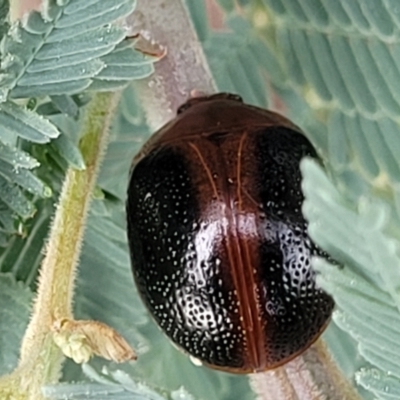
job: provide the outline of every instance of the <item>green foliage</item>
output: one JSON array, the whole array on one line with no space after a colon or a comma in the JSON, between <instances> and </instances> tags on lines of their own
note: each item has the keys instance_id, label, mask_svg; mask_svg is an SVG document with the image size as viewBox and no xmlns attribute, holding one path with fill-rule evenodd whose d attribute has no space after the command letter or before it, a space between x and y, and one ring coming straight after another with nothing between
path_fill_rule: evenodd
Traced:
<instances>
[{"instance_id":1,"label":"green foliage","mask_svg":"<svg viewBox=\"0 0 400 400\"><path fill-rule=\"evenodd\" d=\"M84 91L105 91L123 87L133 79L140 79L152 73L154 58L135 51L131 40L125 40L125 31L114 22L132 12L135 2L131 0L93 1L82 2L78 0L58 1L52 0L45 2L42 13L32 12L21 22L17 21L9 27L7 20L8 2L0 3L0 20L2 28L0 34L4 36L1 44L0 107L0 208L24 221L36 213L35 200L52 196L52 187L41 182L31 170L41 164L25 153L22 149L30 146L26 143L45 143L52 141L48 149L57 154L69 164L82 170L85 166L76 145L77 138L72 139L59 125L63 123L53 117L57 114L79 118L79 109L87 102L77 95ZM16 231L13 224L0 218L0 246L5 246L8 236Z\"/></svg>"},{"instance_id":2,"label":"green foliage","mask_svg":"<svg viewBox=\"0 0 400 400\"><path fill-rule=\"evenodd\" d=\"M303 211L310 222L309 233L341 266L318 259L314 262L320 284L334 296L337 306L333 325L324 336L346 374L365 389L363 398L391 399L400 397L400 366L398 336L400 329L400 189L400 134L400 9L396 0L257 0L249 1L217 0L224 12L224 28L216 31L210 28L204 3L188 1L190 12L220 90L238 93L248 102L277 109L302 127L321 155L324 169L307 159L302 165L306 200ZM123 86L129 79L138 79L152 72L152 58L132 50L121 29L109 24L132 9L133 1L70 1L50 1L45 14L33 13L23 22L6 29L7 23L1 23L0 35L5 35L1 49L2 64L0 118L0 245L9 244L0 254L0 270L11 274L0 278L0 302L4 301L2 285L6 282L16 305L0 303L0 333L10 324L5 309L25 310L12 315L21 318L11 338L6 333L7 346L0 342L0 369L5 372L15 363L17 344L27 320L29 291L15 284L15 277L33 289L49 222L54 211L54 198L37 199L58 193L66 166L85 168L77 148L80 109L89 101L81 90L108 90ZM253 398L246 379L196 367L164 338L147 315L133 286L126 243L123 206L131 159L150 134L145 125L143 113L132 89L128 88L124 93L111 134L111 141L98 183L105 199L94 201L82 254L75 301L77 317L99 319L118 329L138 350L139 361L116 370L114 365L94 359L84 372L70 361L66 364L63 378L66 382L83 381L44 389L56 398L87 399L102 395L108 399L131 398L174 398L173 392L182 386L196 398L243 399ZM7 2L0 2L0 20L6 22ZM26 218L35 215L21 227L12 216ZM105 364L109 370L106 377L98 372ZM148 387L160 387L171 392L153 391ZM137 393L138 380L147 382ZM6 353L9 342L15 353ZM87 383L88 374L95 382Z\"/></svg>"},{"instance_id":3,"label":"green foliage","mask_svg":"<svg viewBox=\"0 0 400 400\"><path fill-rule=\"evenodd\" d=\"M94 383L68 384L44 387L44 392L46 396L51 396L52 399L98 399L100 395L102 399L123 400L127 399L136 400L195 400L186 390L182 388L172 391L170 395L158 393L144 384L136 382L127 374L124 371L118 370L112 372L104 369L101 374L88 365L84 365L83 370L86 376L91 379Z\"/></svg>"},{"instance_id":4,"label":"green foliage","mask_svg":"<svg viewBox=\"0 0 400 400\"><path fill-rule=\"evenodd\" d=\"M308 160L303 162L303 172L305 176L303 187L307 200L302 210L310 221L309 232L345 268L339 268L322 260L315 260L314 267L320 272L319 283L334 296L338 309L333 316L336 324L349 333L358 341L358 353L377 368L379 374L390 373L392 383L400 378L400 368L397 336L400 328L400 317L398 300L396 268L392 268L397 264L396 245L394 239L385 235L382 231L386 223L388 208L379 203L376 199L360 199L358 211L353 210L343 201L343 197L329 180L320 167ZM371 369L363 369L356 373L356 380L370 390L380 392L378 379L368 384L368 376L374 376Z\"/></svg>"},{"instance_id":5,"label":"green foliage","mask_svg":"<svg viewBox=\"0 0 400 400\"><path fill-rule=\"evenodd\" d=\"M260 40L257 36L249 23L243 19L235 16L228 19L226 24L229 28L229 32L209 32L204 39L204 50L208 58L212 72L215 78L220 91L231 92L236 93L241 95L245 102L256 105L265 107L268 103L267 99L268 89L265 78L262 73L260 66L269 66L271 73L279 74L279 67L265 43Z\"/></svg>"},{"instance_id":6,"label":"green foliage","mask_svg":"<svg viewBox=\"0 0 400 400\"><path fill-rule=\"evenodd\" d=\"M227 74L219 81L217 68L213 68L219 87L224 90L231 90L250 80L260 88L256 75L265 77L283 103L276 102L270 92L270 106L284 112L302 128L313 142L324 161L324 170L311 162L304 162L303 169L306 200L303 211L310 222L309 232L315 241L332 255L344 268L339 268L317 259L315 263L321 285L334 296L337 306L334 322L354 338L357 344L357 357L349 358L341 351L337 341L351 344L346 335L328 333L326 337L346 373L371 393L363 392L363 398L397 398L400 372L396 338L399 332L400 242L400 201L398 185L400 178L400 137L399 133L400 97L399 9L396 1L262 0L249 3L219 0L230 21L238 21L237 7L241 6L248 23L241 22L229 32L224 31L221 35L237 35L243 43L252 38L260 43L258 53L247 52L244 64L236 59L230 63L246 71L246 78L229 86L225 83L229 76L229 66L220 67ZM212 65L223 65L229 57L219 57L222 51L231 53L240 52L240 46L230 43L229 49L209 52L206 38L205 48ZM266 61L259 62L259 58L267 54ZM247 91L252 91L252 85L246 84ZM252 99L244 90L246 100ZM258 68L258 75L254 73L252 68Z\"/></svg>"},{"instance_id":7,"label":"green foliage","mask_svg":"<svg viewBox=\"0 0 400 400\"><path fill-rule=\"evenodd\" d=\"M22 336L26 327L29 315L33 296L31 291L25 287L23 283L17 282L12 274L8 274L0 273L0 322L0 375L11 372L17 363L19 355L19 347Z\"/></svg>"},{"instance_id":8,"label":"green foliage","mask_svg":"<svg viewBox=\"0 0 400 400\"><path fill-rule=\"evenodd\" d=\"M36 203L38 210L34 217L30 220L22 234L16 234L9 238L4 243L4 248L0 255L0 266L1 272L10 272L17 280L23 282L34 290L36 281L38 268L42 259L43 251L43 246L47 237L49 226L54 209L54 202L50 199L45 199ZM13 221L8 208L4 208L0 214L1 219L3 214L9 218L7 222L11 225L10 230L13 229Z\"/></svg>"},{"instance_id":9,"label":"green foliage","mask_svg":"<svg viewBox=\"0 0 400 400\"><path fill-rule=\"evenodd\" d=\"M110 58L103 60L110 52L117 51L116 47L125 37L124 30L114 25L109 24L133 11L134 3L130 0L119 0L99 2L88 1L83 3L77 0L72 0L58 4L54 1L48 1L42 15L38 12L31 12L22 24L16 23L5 38L2 51L4 74L0 83L4 91L8 89L10 97L17 98L24 98L36 96L67 94L78 93L94 84L92 78L103 76L102 80L110 80L123 79L126 83L129 78L108 74L103 70L109 70L108 62ZM132 62L128 59L128 65L133 66ZM104 87L97 85L99 90Z\"/></svg>"},{"instance_id":10,"label":"green foliage","mask_svg":"<svg viewBox=\"0 0 400 400\"><path fill-rule=\"evenodd\" d=\"M4 35L7 31L9 27L8 19L9 5L9 0L1 0L0 3L0 39L2 39Z\"/></svg>"},{"instance_id":11,"label":"green foliage","mask_svg":"<svg viewBox=\"0 0 400 400\"><path fill-rule=\"evenodd\" d=\"M368 362L355 375L356 381L379 398L397 398L396 391L400 381L400 362L396 348L399 329L400 246L400 216L398 186L400 178L399 152L400 148L399 121L400 110L399 85L400 64L399 41L399 8L393 1L352 1L264 0L255 13L265 13L269 21L268 26L259 31L272 47L286 77L285 83L273 82L288 108L287 113L305 130L316 145L324 161L325 170L310 161L304 161L302 168L304 179L303 187L307 199L302 210L310 222L309 231L314 240L332 255L344 268L317 259L314 266L320 274L319 283L334 296L337 307L333 320L356 340L358 353Z\"/></svg>"}]
</instances>

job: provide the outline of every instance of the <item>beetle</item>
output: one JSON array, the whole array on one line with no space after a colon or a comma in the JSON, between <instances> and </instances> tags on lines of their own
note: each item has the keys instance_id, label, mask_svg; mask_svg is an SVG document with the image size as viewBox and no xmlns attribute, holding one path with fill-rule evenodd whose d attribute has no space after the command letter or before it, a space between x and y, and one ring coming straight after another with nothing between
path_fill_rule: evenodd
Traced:
<instances>
[{"instance_id":1,"label":"beetle","mask_svg":"<svg viewBox=\"0 0 400 400\"><path fill-rule=\"evenodd\" d=\"M317 158L315 150L299 128L279 114L243 103L239 96L222 93L191 99L179 108L177 116L158 131L145 145L135 160L129 181L127 203L127 228L133 274L141 297L161 330L179 347L208 366L234 373L250 373L278 367L300 354L317 339L329 322L334 304L332 298L316 285L314 272L310 263L312 255L324 255L307 235L307 224L301 212L303 200L299 162L305 156Z\"/></svg>"}]
</instances>

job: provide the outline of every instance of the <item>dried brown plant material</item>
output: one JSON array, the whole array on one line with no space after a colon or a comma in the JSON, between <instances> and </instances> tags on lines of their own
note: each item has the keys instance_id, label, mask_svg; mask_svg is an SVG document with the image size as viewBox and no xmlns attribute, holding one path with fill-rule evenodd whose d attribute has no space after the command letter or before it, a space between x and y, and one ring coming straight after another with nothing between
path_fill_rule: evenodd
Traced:
<instances>
[{"instance_id":1,"label":"dried brown plant material","mask_svg":"<svg viewBox=\"0 0 400 400\"><path fill-rule=\"evenodd\" d=\"M137 359L135 352L127 342L116 330L101 322L89 320L76 320L62 319L56 321L53 325L54 336L53 337L55 342L61 349L65 355L71 358L77 363L86 363L94 354L109 360L120 363Z\"/></svg>"}]
</instances>

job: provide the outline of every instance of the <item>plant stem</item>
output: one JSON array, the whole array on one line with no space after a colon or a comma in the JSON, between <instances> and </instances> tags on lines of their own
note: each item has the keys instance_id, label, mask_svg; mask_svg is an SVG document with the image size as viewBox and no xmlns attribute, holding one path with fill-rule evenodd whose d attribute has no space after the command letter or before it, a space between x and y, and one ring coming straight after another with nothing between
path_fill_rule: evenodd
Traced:
<instances>
[{"instance_id":1,"label":"plant stem","mask_svg":"<svg viewBox=\"0 0 400 400\"><path fill-rule=\"evenodd\" d=\"M214 93L216 88L201 46L198 39L182 0L152 0L150 7L147 0L139 0L133 16L134 22L140 21L140 26L136 26L146 37L150 31L151 38L166 48L167 54L164 58L155 64L155 72L150 78L135 82L135 87L138 89L142 104L146 113L149 126L155 130L175 116L177 108L189 98L191 91L195 90L209 94Z\"/></svg>"},{"instance_id":2,"label":"plant stem","mask_svg":"<svg viewBox=\"0 0 400 400\"><path fill-rule=\"evenodd\" d=\"M86 166L86 170L77 170L70 168L67 172L56 213L50 233L45 256L41 268L37 295L34 305L33 314L22 342L20 364L11 376L14 380L19 377L19 390L26 394L26 399L36 400L41 399L41 388L44 384L56 382L59 376L64 357L53 341L53 335L52 326L55 321L63 318L72 319L72 301L76 271L89 207L99 167L107 142L108 132L115 107L118 102L120 93L96 93L86 109L83 123L80 147Z\"/></svg>"},{"instance_id":3,"label":"plant stem","mask_svg":"<svg viewBox=\"0 0 400 400\"><path fill-rule=\"evenodd\" d=\"M345 378L332 359L324 342L320 338L317 342L301 355L283 366L272 371L251 375L250 379L250 383L259 400L344 400L361 400L361 398L352 386Z\"/></svg>"}]
</instances>

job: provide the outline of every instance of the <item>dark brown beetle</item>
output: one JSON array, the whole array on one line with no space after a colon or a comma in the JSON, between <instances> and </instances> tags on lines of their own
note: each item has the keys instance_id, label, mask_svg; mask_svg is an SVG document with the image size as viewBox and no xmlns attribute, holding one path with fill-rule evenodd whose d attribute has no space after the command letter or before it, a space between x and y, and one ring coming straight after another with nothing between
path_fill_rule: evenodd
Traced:
<instances>
[{"instance_id":1,"label":"dark brown beetle","mask_svg":"<svg viewBox=\"0 0 400 400\"><path fill-rule=\"evenodd\" d=\"M310 265L311 256L321 253L307 236L307 224L301 213L302 198L299 162L305 156L317 157L313 147L297 127L280 115L255 107L243 104L238 96L226 94L191 99L179 109L177 117L160 129L145 146L135 161L128 189L127 212L128 232L133 272L142 298L161 329L182 349L212 367L238 373L247 373L274 368L285 363L308 348L319 336L328 323L333 307L333 300L315 284L315 275Z\"/></svg>"}]
</instances>

